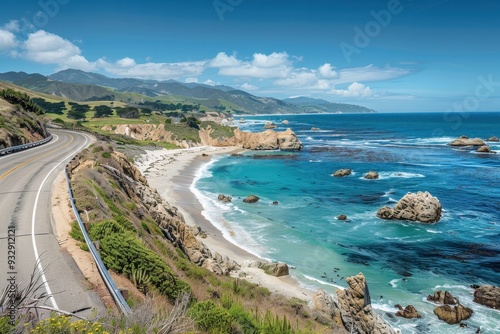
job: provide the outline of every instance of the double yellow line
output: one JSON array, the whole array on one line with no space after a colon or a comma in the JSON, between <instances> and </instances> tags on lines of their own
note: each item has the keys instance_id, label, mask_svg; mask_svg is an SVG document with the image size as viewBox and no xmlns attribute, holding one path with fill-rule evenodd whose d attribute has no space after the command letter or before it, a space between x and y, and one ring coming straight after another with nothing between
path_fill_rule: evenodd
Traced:
<instances>
[{"instance_id":1,"label":"double yellow line","mask_svg":"<svg viewBox=\"0 0 500 334\"><path fill-rule=\"evenodd\" d=\"M73 142L74 138L72 135L68 135L71 137L71 140L67 143L60 147L56 148L41 155L37 156L18 165L12 168L0 176L0 180L4 179L6 177L13 172L34 161L40 159L53 153L69 145Z\"/></svg>"}]
</instances>

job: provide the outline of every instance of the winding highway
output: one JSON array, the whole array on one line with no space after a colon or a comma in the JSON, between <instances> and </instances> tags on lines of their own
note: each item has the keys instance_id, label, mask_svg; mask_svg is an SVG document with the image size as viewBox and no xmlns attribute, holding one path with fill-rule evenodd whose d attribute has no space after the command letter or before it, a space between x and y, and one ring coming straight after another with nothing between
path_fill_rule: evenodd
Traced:
<instances>
[{"instance_id":1,"label":"winding highway","mask_svg":"<svg viewBox=\"0 0 500 334\"><path fill-rule=\"evenodd\" d=\"M35 267L41 274L42 288L52 297L44 301L46 306L56 309L76 313L81 316L89 316L92 309L105 310L104 306L97 294L93 291L70 255L62 251L54 234L50 195L51 186L57 176L76 153L90 144L91 138L85 134L56 130L52 130L53 138L49 143L27 150L0 157L0 291L14 284L20 284L22 288L26 286Z\"/></svg>"}]
</instances>

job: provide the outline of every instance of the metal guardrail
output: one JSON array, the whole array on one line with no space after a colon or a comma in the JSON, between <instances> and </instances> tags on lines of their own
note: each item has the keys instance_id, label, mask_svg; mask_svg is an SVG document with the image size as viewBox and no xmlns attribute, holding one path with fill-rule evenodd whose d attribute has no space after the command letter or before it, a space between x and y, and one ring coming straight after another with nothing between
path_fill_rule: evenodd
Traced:
<instances>
[{"instance_id":1,"label":"metal guardrail","mask_svg":"<svg viewBox=\"0 0 500 334\"><path fill-rule=\"evenodd\" d=\"M0 149L0 155L10 154L11 153L27 149L38 146L49 142L53 137L51 133L49 136L39 141L10 147L2 149Z\"/></svg>"},{"instance_id":2,"label":"metal guardrail","mask_svg":"<svg viewBox=\"0 0 500 334\"><path fill-rule=\"evenodd\" d=\"M130 314L132 312L131 309L125 300L119 289L117 287L101 259L99 253L94 245L87 232L77 210L72 193L69 177L67 171L65 171L71 205L75 214L78 224L81 230L90 252L96 264L96 266L101 276L113 299L118 307L122 313L126 314Z\"/></svg>"}]
</instances>

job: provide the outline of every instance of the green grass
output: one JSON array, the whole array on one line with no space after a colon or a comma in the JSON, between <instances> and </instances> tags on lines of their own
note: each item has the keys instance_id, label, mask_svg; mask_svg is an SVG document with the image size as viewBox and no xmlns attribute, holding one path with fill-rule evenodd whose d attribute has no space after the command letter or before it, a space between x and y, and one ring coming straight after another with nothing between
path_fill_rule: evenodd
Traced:
<instances>
[{"instance_id":1,"label":"green grass","mask_svg":"<svg viewBox=\"0 0 500 334\"><path fill-rule=\"evenodd\" d=\"M230 138L234 136L234 127L227 126L221 125L213 121L204 121L202 122L201 123L200 128L207 128L209 125L213 130L212 134L211 132L211 136L213 139L222 138Z\"/></svg>"},{"instance_id":2,"label":"green grass","mask_svg":"<svg viewBox=\"0 0 500 334\"><path fill-rule=\"evenodd\" d=\"M173 136L172 137L177 140L179 141L184 140L199 143L201 140L199 136L199 131L196 129L190 127L185 123L180 123L178 124L164 124L164 129L167 131L172 132Z\"/></svg>"}]
</instances>

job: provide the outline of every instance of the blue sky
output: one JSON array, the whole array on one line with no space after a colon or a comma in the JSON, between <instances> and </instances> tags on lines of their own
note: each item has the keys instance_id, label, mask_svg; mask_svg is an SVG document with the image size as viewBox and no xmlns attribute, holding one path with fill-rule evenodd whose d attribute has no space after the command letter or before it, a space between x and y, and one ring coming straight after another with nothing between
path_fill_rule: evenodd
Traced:
<instances>
[{"instance_id":1,"label":"blue sky","mask_svg":"<svg viewBox=\"0 0 500 334\"><path fill-rule=\"evenodd\" d=\"M0 72L21 71L48 75L67 68L75 68L99 73L112 77L129 77L229 85L256 95L283 98L294 96L307 96L339 102L360 104L381 111L455 111L459 112L500 110L500 1L486 0L393 0L377 1L227 0L141 1L25 0L3 4L0 16Z\"/></svg>"}]
</instances>

